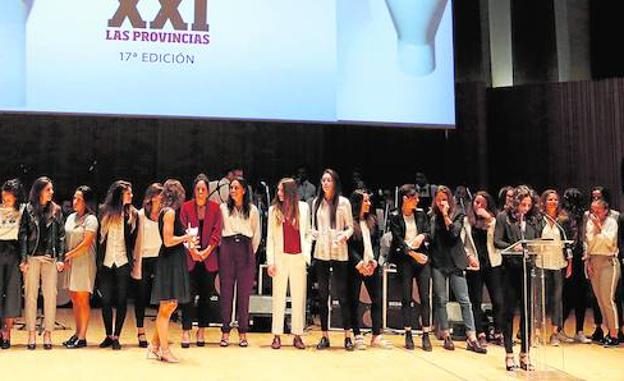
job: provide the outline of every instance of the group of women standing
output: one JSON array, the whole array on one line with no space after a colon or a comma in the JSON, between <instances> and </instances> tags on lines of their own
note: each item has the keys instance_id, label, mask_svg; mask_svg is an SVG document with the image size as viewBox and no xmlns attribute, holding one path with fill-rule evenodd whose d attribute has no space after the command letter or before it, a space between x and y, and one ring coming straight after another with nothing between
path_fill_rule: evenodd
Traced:
<instances>
[{"instance_id":1,"label":"group of women standing","mask_svg":"<svg viewBox=\"0 0 624 381\"><path fill-rule=\"evenodd\" d=\"M230 182L228 201L219 205L209 199L209 180L203 173L194 180L192 200L186 201L185 189L177 179L149 185L140 210L133 208L132 185L125 181L113 182L102 205L96 210L93 191L87 186L78 186L73 195L73 213L63 220L60 207L53 202L53 182L45 176L36 180L26 201L18 179L3 183L0 216L0 315L3 322L1 348L8 348L14 318L21 315L21 270L24 280L25 317L29 349L36 349L35 324L39 287L44 298L44 349L51 349L55 321L57 278L70 292L76 326L75 333L62 344L68 348L85 348L90 313L89 296L98 291L102 304L102 315L106 335L99 347L121 350L120 337L125 320L128 291L134 282L138 345L147 349L149 357L177 363L169 347L168 330L171 315L180 305L183 329L181 347L191 346L192 314L197 299L196 346L205 346L205 330L209 325L209 301L219 276L222 325L220 347L229 346L233 319L237 320L238 346L248 347L249 300L254 282L257 252L261 239L260 213L252 201L246 179L236 178ZM591 282L610 330L604 343L611 345L618 328L612 286L620 277L617 262L617 220L609 214L608 202L597 197L585 217L571 207L563 208L556 190L545 191L540 200L529 187L503 188L500 213L488 192L478 191L466 211L456 205L449 187L437 187L430 213L418 208L419 194L413 184L402 185L398 191L398 207L387 219L392 240L388 260L396 266L401 290L402 314L406 349L414 350L413 323L422 326L422 350L431 351L432 296L437 328L445 350L454 350L447 314L450 288L459 304L467 335L467 350L486 354L486 329L481 308L483 285L487 287L494 310L495 341L504 342L508 371L517 368L513 355L513 316L522 300L532 301L524 286L527 274L519 256L502 256L501 249L526 250L518 241L544 238L556 243L541 251L535 265L544 270L553 302L551 345L570 340L562 332L564 317L562 302L564 280L578 272L577 256L584 253ZM297 182L289 177L281 180L268 214L266 246L268 273L273 279L273 349L281 349L288 290L291 298L293 347L306 349L302 338L306 320L307 269L312 263L318 284L322 336L315 348L322 350L330 347L329 330L330 285L340 304L345 350L365 349L357 312L362 284L371 297L372 346L386 347L382 335L382 270L378 260L381 231L371 207L370 193L357 188L348 198L343 197L338 173L328 168L322 174L319 190L311 205L299 200ZM145 310L147 303L159 305L154 333L149 340L144 327ZM520 367L530 371L529 348L530 340L521 329ZM414 321L412 296L414 279L418 288L420 322ZM581 327L574 339L587 342ZM529 319L521 307L521 327ZM568 237L576 243L570 247L563 244ZM566 191L564 198L573 199L576 193Z\"/></svg>"}]
</instances>

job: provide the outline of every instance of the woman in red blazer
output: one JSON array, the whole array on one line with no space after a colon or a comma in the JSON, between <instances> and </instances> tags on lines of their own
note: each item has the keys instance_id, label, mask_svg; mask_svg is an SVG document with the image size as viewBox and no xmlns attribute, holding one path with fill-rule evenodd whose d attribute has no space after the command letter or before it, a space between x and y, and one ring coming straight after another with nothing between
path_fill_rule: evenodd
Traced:
<instances>
[{"instance_id":1,"label":"woman in red blazer","mask_svg":"<svg viewBox=\"0 0 624 381\"><path fill-rule=\"evenodd\" d=\"M187 268L190 273L193 296L191 302L182 306L183 332L181 346L187 349L190 345L190 332L192 328L192 310L194 306L195 295L200 295L197 306L198 328L196 339L197 346L203 347L205 343L205 328L209 326L209 320L208 315L210 298L215 290L215 280L218 268L217 254L216 250L221 240L222 220L222 214L218 204L208 199L208 187L209 181L207 175L199 174L194 181L194 198L183 204L180 215L181 222L188 228L197 228L199 241L198 256L195 256L187 249Z\"/></svg>"}]
</instances>

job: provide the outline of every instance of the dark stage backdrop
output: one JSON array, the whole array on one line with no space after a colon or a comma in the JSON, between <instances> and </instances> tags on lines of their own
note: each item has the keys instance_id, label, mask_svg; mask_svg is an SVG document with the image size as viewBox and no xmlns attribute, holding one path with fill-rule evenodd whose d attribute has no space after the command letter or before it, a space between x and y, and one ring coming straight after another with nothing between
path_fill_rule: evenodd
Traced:
<instances>
[{"instance_id":1,"label":"dark stage backdrop","mask_svg":"<svg viewBox=\"0 0 624 381\"><path fill-rule=\"evenodd\" d=\"M368 183L375 188L381 185L390 186L412 181L417 170L425 171L433 182L453 185L464 183L472 188L487 187L493 191L506 184L530 183L538 189L578 186L586 192L593 184L604 184L613 192L616 206L620 206L622 185L621 168L624 149L624 79L566 83L553 83L486 90L480 82L457 85L458 126L456 131L425 130L336 125L283 124L252 122L158 119L137 119L70 116L0 115L0 180L19 175L28 183L41 174L51 175L57 184L58 199L67 198L75 186L84 183L91 184L102 194L111 181L121 177L133 181L139 196L149 182L173 176L189 183L200 170L214 177L233 164L241 164L254 183L264 179L272 184L302 163L308 164L315 182L321 169L328 166L336 168L342 175L348 189L350 171L359 167ZM93 171L88 171L94 160L98 162Z\"/></svg>"},{"instance_id":2,"label":"dark stage backdrop","mask_svg":"<svg viewBox=\"0 0 624 381\"><path fill-rule=\"evenodd\" d=\"M27 184L42 174L50 175L56 183L58 199L67 199L75 187L83 183L93 185L100 197L114 179L125 178L135 183L135 198L151 182L175 176L189 185L197 173L204 172L214 179L230 166L240 164L254 184L263 179L273 185L283 176L292 174L301 163L310 166L312 180L316 182L320 171L325 167L336 168L342 176L344 185L349 188L351 170L358 167L371 187L376 188L383 183L390 186L413 181L417 170L425 171L434 182L463 182L486 186L485 87L481 84L458 85L457 96L463 106L458 112L458 126L456 131L410 129L406 128L334 125L292 124L261 122L122 118L56 115L0 115L0 180L19 175Z\"/></svg>"},{"instance_id":3,"label":"dark stage backdrop","mask_svg":"<svg viewBox=\"0 0 624 381\"><path fill-rule=\"evenodd\" d=\"M622 163L624 148L624 79L604 80L546 84L494 89L488 91L489 164L490 187L497 187L508 183L529 182L541 190L550 187L561 189L574 185L587 192L593 185L601 184L611 189L616 207L622 206Z\"/></svg>"}]
</instances>

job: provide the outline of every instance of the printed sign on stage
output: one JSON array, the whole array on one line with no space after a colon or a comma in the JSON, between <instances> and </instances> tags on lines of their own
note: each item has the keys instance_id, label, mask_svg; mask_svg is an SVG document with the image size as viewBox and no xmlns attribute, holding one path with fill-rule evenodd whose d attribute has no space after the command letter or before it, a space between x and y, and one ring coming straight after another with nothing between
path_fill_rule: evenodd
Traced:
<instances>
[{"instance_id":1,"label":"printed sign on stage","mask_svg":"<svg viewBox=\"0 0 624 381\"><path fill-rule=\"evenodd\" d=\"M338 122L419 125L453 127L455 123L451 4L446 0L92 0L3 0L0 6L0 111L249 119L331 123Z\"/></svg>"}]
</instances>

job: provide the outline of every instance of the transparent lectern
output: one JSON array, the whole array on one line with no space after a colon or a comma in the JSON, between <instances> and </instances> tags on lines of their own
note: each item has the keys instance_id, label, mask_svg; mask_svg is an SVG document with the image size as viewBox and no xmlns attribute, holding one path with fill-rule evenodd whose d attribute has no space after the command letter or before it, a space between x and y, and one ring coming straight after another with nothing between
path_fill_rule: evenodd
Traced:
<instances>
[{"instance_id":1,"label":"transparent lectern","mask_svg":"<svg viewBox=\"0 0 624 381\"><path fill-rule=\"evenodd\" d=\"M551 325L547 315L547 306L553 305L550 296L547 292L546 278L542 263L544 249L555 247L563 252L565 245L570 245L574 241L560 240L534 239L536 240L521 240L502 250L501 254L505 257L516 258L522 262L523 276L523 282L522 286L524 289L521 307L527 317L523 326L519 328L524 331L524 335L529 338L528 354L534 367L532 378L539 379L549 379L553 377L565 377L565 360L563 343L557 347L550 346L549 339L551 332Z\"/></svg>"}]
</instances>

